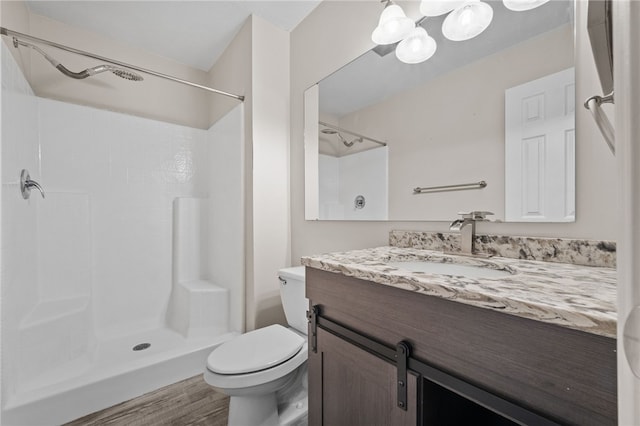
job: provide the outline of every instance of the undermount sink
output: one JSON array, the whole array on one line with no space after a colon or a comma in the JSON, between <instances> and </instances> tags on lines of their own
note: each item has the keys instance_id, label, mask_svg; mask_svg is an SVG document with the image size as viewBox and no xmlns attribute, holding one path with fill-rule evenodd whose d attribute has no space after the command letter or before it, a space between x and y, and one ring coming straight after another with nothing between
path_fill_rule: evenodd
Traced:
<instances>
[{"instance_id":1,"label":"undermount sink","mask_svg":"<svg viewBox=\"0 0 640 426\"><path fill-rule=\"evenodd\" d=\"M424 261L396 261L392 262L388 262L388 265L400 269L406 270L412 272L419 272L432 274L456 276L463 276L471 278L498 278L512 275L511 271L499 269L493 269L485 266L465 265L461 264Z\"/></svg>"}]
</instances>

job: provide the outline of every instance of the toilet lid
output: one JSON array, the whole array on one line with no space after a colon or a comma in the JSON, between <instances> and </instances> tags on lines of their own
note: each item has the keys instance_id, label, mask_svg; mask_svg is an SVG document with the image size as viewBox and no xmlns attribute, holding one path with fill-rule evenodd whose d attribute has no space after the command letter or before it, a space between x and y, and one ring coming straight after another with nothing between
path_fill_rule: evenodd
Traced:
<instances>
[{"instance_id":1,"label":"toilet lid","mask_svg":"<svg viewBox=\"0 0 640 426\"><path fill-rule=\"evenodd\" d=\"M272 325L267 327L248 332L221 345L212 351L207 360L207 368L215 373L224 374L239 374L255 372L273 367L286 361L299 352L305 342L302 337L280 325Z\"/></svg>"}]
</instances>

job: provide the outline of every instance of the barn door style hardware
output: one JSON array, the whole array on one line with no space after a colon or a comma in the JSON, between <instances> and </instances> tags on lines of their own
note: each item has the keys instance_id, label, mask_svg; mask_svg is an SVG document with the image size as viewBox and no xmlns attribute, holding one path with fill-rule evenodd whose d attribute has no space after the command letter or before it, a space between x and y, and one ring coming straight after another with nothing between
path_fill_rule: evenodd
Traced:
<instances>
[{"instance_id":1,"label":"barn door style hardware","mask_svg":"<svg viewBox=\"0 0 640 426\"><path fill-rule=\"evenodd\" d=\"M311 349L315 354L317 351L317 328L319 327L331 333L344 340L349 342L386 361L396 365L397 371L397 406L407 412L409 402L407 396L407 387L408 362L411 351L410 343L404 341L400 341L395 348L390 348L365 336L359 334L345 327L322 316L320 305L315 305L307 312L310 328L309 332Z\"/></svg>"},{"instance_id":2,"label":"barn door style hardware","mask_svg":"<svg viewBox=\"0 0 640 426\"><path fill-rule=\"evenodd\" d=\"M307 316L309 324L309 329L310 327L309 333L311 345L312 352L315 353L317 352L317 319L319 315L320 307L319 305L315 305L307 312Z\"/></svg>"},{"instance_id":3,"label":"barn door style hardware","mask_svg":"<svg viewBox=\"0 0 640 426\"><path fill-rule=\"evenodd\" d=\"M323 316L321 306L315 304L308 312L310 343L313 352L317 352L317 328L320 328L376 356L385 361L396 365L397 371L397 406L407 412L410 403L418 402L408 400L407 377L409 372L417 374L419 380L427 380L453 392L518 424L542 426L559 426L560 423L540 415L464 380L452 374L413 357L411 345L406 341L402 340L392 347L357 332Z\"/></svg>"},{"instance_id":4,"label":"barn door style hardware","mask_svg":"<svg viewBox=\"0 0 640 426\"><path fill-rule=\"evenodd\" d=\"M401 341L396 346L396 353L397 385L397 406L407 412L407 369L408 359L410 355L410 347L408 343Z\"/></svg>"}]
</instances>

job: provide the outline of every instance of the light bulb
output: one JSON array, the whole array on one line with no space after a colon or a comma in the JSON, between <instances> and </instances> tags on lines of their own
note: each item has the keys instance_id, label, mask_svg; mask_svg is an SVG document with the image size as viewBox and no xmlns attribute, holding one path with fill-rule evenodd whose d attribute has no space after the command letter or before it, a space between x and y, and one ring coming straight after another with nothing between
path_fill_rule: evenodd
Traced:
<instances>
[{"instance_id":1,"label":"light bulb","mask_svg":"<svg viewBox=\"0 0 640 426\"><path fill-rule=\"evenodd\" d=\"M380 17L378 26L374 30L372 34L372 41L379 45L392 44L401 40L411 32L415 24L411 19L407 17L400 6L393 4L389 4L383 11Z\"/></svg>"},{"instance_id":2,"label":"light bulb","mask_svg":"<svg viewBox=\"0 0 640 426\"><path fill-rule=\"evenodd\" d=\"M478 35L486 29L492 21L493 15L493 9L486 3L476 0L468 0L449 14L445 19L442 26L443 35L447 38L453 41L461 41L470 39Z\"/></svg>"},{"instance_id":3,"label":"light bulb","mask_svg":"<svg viewBox=\"0 0 640 426\"><path fill-rule=\"evenodd\" d=\"M533 9L538 7L548 2L550 0L503 0L505 7L513 11L525 11Z\"/></svg>"},{"instance_id":4,"label":"light bulb","mask_svg":"<svg viewBox=\"0 0 640 426\"><path fill-rule=\"evenodd\" d=\"M437 44L433 38L429 36L424 28L418 26L403 40L398 45L396 49L396 57L401 61L408 64L414 64L422 62L430 58L435 52L437 48Z\"/></svg>"},{"instance_id":5,"label":"light bulb","mask_svg":"<svg viewBox=\"0 0 640 426\"><path fill-rule=\"evenodd\" d=\"M389 33L396 33L398 30L399 25L396 19L392 20L390 20L386 22L382 25L383 29L384 32Z\"/></svg>"},{"instance_id":6,"label":"light bulb","mask_svg":"<svg viewBox=\"0 0 640 426\"><path fill-rule=\"evenodd\" d=\"M474 13L472 8L470 7L465 7L460 14L459 19L459 23L464 27L468 27L472 22Z\"/></svg>"}]
</instances>

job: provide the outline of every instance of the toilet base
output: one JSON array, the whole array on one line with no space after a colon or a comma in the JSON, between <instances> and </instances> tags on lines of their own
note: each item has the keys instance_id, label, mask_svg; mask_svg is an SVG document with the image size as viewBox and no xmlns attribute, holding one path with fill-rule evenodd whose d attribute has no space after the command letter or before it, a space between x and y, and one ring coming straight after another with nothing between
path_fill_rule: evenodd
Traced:
<instances>
[{"instance_id":1,"label":"toilet base","mask_svg":"<svg viewBox=\"0 0 640 426\"><path fill-rule=\"evenodd\" d=\"M290 385L277 393L279 422L281 426L307 426L308 422L308 380L307 365L305 362L296 372L296 376Z\"/></svg>"},{"instance_id":2,"label":"toilet base","mask_svg":"<svg viewBox=\"0 0 640 426\"><path fill-rule=\"evenodd\" d=\"M271 389L262 386L261 392L255 393L257 388L230 391L219 390L230 395L228 426L307 426L308 422L307 416L308 412L308 378L306 361L302 366L278 381L267 384Z\"/></svg>"},{"instance_id":3,"label":"toilet base","mask_svg":"<svg viewBox=\"0 0 640 426\"><path fill-rule=\"evenodd\" d=\"M234 396L230 398L228 426L245 426L249 425L256 426L278 426L280 425L277 407L276 393L271 393L264 395L238 396Z\"/></svg>"}]
</instances>

